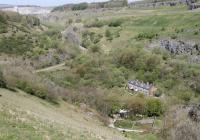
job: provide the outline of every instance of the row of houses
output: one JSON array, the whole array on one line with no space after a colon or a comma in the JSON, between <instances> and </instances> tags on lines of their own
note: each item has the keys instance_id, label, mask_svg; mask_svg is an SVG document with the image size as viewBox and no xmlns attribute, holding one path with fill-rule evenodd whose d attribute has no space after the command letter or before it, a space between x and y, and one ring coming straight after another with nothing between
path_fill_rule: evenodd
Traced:
<instances>
[{"instance_id":1,"label":"row of houses","mask_svg":"<svg viewBox=\"0 0 200 140\"><path fill-rule=\"evenodd\" d=\"M151 84L147 82L147 83L142 82L138 80L129 80L127 85L128 89L135 92L143 93L145 95L150 96L154 96L157 90L157 88L153 85L155 84Z\"/></svg>"}]
</instances>

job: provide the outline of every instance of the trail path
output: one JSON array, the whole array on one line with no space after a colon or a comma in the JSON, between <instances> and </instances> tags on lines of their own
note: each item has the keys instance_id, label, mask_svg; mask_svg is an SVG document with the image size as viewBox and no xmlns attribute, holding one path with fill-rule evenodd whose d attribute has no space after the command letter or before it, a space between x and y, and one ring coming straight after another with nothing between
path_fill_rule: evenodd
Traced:
<instances>
[{"instance_id":1,"label":"trail path","mask_svg":"<svg viewBox=\"0 0 200 140\"><path fill-rule=\"evenodd\" d=\"M118 120L116 119L110 119L110 122L109 127L116 129L119 131L126 132L130 132L143 133L145 130L132 129L128 129L124 128L115 127L114 123Z\"/></svg>"},{"instance_id":2,"label":"trail path","mask_svg":"<svg viewBox=\"0 0 200 140\"><path fill-rule=\"evenodd\" d=\"M35 70L34 73L44 72L49 71L53 71L66 69L68 67L65 67L65 63L62 63L60 64L48 67L41 69Z\"/></svg>"}]
</instances>

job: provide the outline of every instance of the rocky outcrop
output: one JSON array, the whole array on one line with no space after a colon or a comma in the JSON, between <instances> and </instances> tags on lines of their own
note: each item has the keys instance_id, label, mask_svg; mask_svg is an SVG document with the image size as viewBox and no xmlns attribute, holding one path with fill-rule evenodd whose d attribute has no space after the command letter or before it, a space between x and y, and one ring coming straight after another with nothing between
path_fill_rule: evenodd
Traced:
<instances>
[{"instance_id":1,"label":"rocky outcrop","mask_svg":"<svg viewBox=\"0 0 200 140\"><path fill-rule=\"evenodd\" d=\"M189 10L193 10L199 8L200 8L200 4L194 3L190 4L192 3L188 4L188 8Z\"/></svg>"},{"instance_id":2,"label":"rocky outcrop","mask_svg":"<svg viewBox=\"0 0 200 140\"><path fill-rule=\"evenodd\" d=\"M46 14L50 13L51 9L51 8L42 7L36 6L15 6L11 7L6 7L0 8L0 9L4 11L8 11L17 12L23 15L33 15L42 14Z\"/></svg>"},{"instance_id":3,"label":"rocky outcrop","mask_svg":"<svg viewBox=\"0 0 200 140\"><path fill-rule=\"evenodd\" d=\"M139 2L135 2L130 4L129 7L139 8L144 7L152 8L164 6L176 6L178 4L186 4L186 2L184 1L167 1L163 2L155 2L149 3L147 2L143 3Z\"/></svg>"},{"instance_id":4,"label":"rocky outcrop","mask_svg":"<svg viewBox=\"0 0 200 140\"><path fill-rule=\"evenodd\" d=\"M81 39L78 33L77 34L78 30L77 32L78 28L75 26L69 26L67 29L62 32L62 36L66 39L67 39L72 43L77 46L80 46L81 44Z\"/></svg>"},{"instance_id":5,"label":"rocky outcrop","mask_svg":"<svg viewBox=\"0 0 200 140\"><path fill-rule=\"evenodd\" d=\"M191 55L200 54L200 45L195 43L186 43L182 41L166 40L161 40L161 47L165 48L167 50L173 54L179 55L180 54L186 54Z\"/></svg>"},{"instance_id":6,"label":"rocky outcrop","mask_svg":"<svg viewBox=\"0 0 200 140\"><path fill-rule=\"evenodd\" d=\"M171 54L180 55L187 55L188 57L189 62L191 63L195 63L200 64L200 44L199 44L192 42L191 43L187 42L171 40L161 40L160 43L161 48L163 48L170 52Z\"/></svg>"},{"instance_id":7,"label":"rocky outcrop","mask_svg":"<svg viewBox=\"0 0 200 140\"><path fill-rule=\"evenodd\" d=\"M198 122L200 122L200 105L193 105L188 114L189 118L193 121Z\"/></svg>"}]
</instances>

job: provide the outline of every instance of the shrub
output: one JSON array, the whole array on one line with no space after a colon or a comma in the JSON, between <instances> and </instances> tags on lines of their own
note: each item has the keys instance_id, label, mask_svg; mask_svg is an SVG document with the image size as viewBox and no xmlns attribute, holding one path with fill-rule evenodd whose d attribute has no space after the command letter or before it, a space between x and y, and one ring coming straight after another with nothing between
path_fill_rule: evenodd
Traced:
<instances>
[{"instance_id":1,"label":"shrub","mask_svg":"<svg viewBox=\"0 0 200 140\"><path fill-rule=\"evenodd\" d=\"M110 30L106 30L105 35L107 39L107 40L112 41L113 39L112 32L111 34Z\"/></svg>"},{"instance_id":2,"label":"shrub","mask_svg":"<svg viewBox=\"0 0 200 140\"><path fill-rule=\"evenodd\" d=\"M91 52L96 53L101 51L101 49L99 45L95 44L96 45L92 45L90 48Z\"/></svg>"},{"instance_id":3,"label":"shrub","mask_svg":"<svg viewBox=\"0 0 200 140\"><path fill-rule=\"evenodd\" d=\"M66 23L70 25L73 23L73 19L70 18Z\"/></svg>"},{"instance_id":4,"label":"shrub","mask_svg":"<svg viewBox=\"0 0 200 140\"><path fill-rule=\"evenodd\" d=\"M128 101L128 105L127 106L130 111L132 115L140 114L144 114L145 110L145 99L137 97L133 99Z\"/></svg>"},{"instance_id":5,"label":"shrub","mask_svg":"<svg viewBox=\"0 0 200 140\"><path fill-rule=\"evenodd\" d=\"M147 116L151 117L154 116L159 116L163 114L163 106L160 100L156 99L149 99L148 101L147 99L146 107L145 111L146 111Z\"/></svg>"},{"instance_id":6,"label":"shrub","mask_svg":"<svg viewBox=\"0 0 200 140\"><path fill-rule=\"evenodd\" d=\"M120 49L115 52L114 52L113 56L115 60L116 58L115 62L118 64L127 68L133 68L135 67L135 63L136 61L137 55L134 50L129 48L129 49L122 50Z\"/></svg>"},{"instance_id":7,"label":"shrub","mask_svg":"<svg viewBox=\"0 0 200 140\"><path fill-rule=\"evenodd\" d=\"M84 25L86 26L84 27L92 28L90 27L95 27L99 28L105 25L105 21L99 20L97 19L92 22Z\"/></svg>"},{"instance_id":8,"label":"shrub","mask_svg":"<svg viewBox=\"0 0 200 140\"><path fill-rule=\"evenodd\" d=\"M172 34L171 37L171 39L177 39L177 35L176 34Z\"/></svg>"},{"instance_id":9,"label":"shrub","mask_svg":"<svg viewBox=\"0 0 200 140\"><path fill-rule=\"evenodd\" d=\"M123 23L121 19L116 19L118 20L113 20L107 25L111 27L116 27L121 26L122 22Z\"/></svg>"},{"instance_id":10,"label":"shrub","mask_svg":"<svg viewBox=\"0 0 200 140\"><path fill-rule=\"evenodd\" d=\"M156 37L158 37L158 34L150 32L142 32L144 33L139 33L135 38L135 39L140 40L147 39L151 40Z\"/></svg>"},{"instance_id":11,"label":"shrub","mask_svg":"<svg viewBox=\"0 0 200 140\"><path fill-rule=\"evenodd\" d=\"M4 78L3 75L2 71L0 69L0 88L5 88L6 87L6 83Z\"/></svg>"},{"instance_id":12,"label":"shrub","mask_svg":"<svg viewBox=\"0 0 200 140\"><path fill-rule=\"evenodd\" d=\"M191 99L193 96L193 94L189 92L181 92L183 93L179 93L178 97L186 103L188 103Z\"/></svg>"},{"instance_id":13,"label":"shrub","mask_svg":"<svg viewBox=\"0 0 200 140\"><path fill-rule=\"evenodd\" d=\"M194 35L198 35L199 33L200 32L196 31L195 30Z\"/></svg>"},{"instance_id":14,"label":"shrub","mask_svg":"<svg viewBox=\"0 0 200 140\"><path fill-rule=\"evenodd\" d=\"M96 34L93 32L85 31L84 33L83 31L82 38L82 46L86 48L88 48L90 46L94 47L94 48L98 46L97 43L100 42L100 41L103 36L100 34Z\"/></svg>"},{"instance_id":15,"label":"shrub","mask_svg":"<svg viewBox=\"0 0 200 140\"><path fill-rule=\"evenodd\" d=\"M90 40L88 38L84 38L82 41L81 46L85 48L88 48L91 44Z\"/></svg>"}]
</instances>

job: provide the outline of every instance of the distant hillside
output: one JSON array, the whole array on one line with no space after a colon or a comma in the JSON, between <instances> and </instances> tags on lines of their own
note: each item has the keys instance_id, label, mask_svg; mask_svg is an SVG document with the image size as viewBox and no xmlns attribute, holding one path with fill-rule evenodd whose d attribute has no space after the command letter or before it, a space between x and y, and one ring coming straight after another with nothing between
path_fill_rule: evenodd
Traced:
<instances>
[{"instance_id":1,"label":"distant hillside","mask_svg":"<svg viewBox=\"0 0 200 140\"><path fill-rule=\"evenodd\" d=\"M0 8L9 8L14 7L12 5L4 4L0 4Z\"/></svg>"},{"instance_id":2,"label":"distant hillside","mask_svg":"<svg viewBox=\"0 0 200 140\"><path fill-rule=\"evenodd\" d=\"M106 8L121 7L127 6L128 2L127 0L111 0L106 2L102 2L86 3L72 4L68 4L56 7L51 11L53 12L57 11L61 11L74 10L72 11L79 10L91 9L96 8L94 9L101 8Z\"/></svg>"},{"instance_id":3,"label":"distant hillside","mask_svg":"<svg viewBox=\"0 0 200 140\"><path fill-rule=\"evenodd\" d=\"M51 9L52 8L44 7L37 6L27 5L20 5L16 6L10 5L0 5L0 9L4 11L8 11L17 12L24 15L29 15L42 14L46 14L50 13Z\"/></svg>"},{"instance_id":4,"label":"distant hillside","mask_svg":"<svg viewBox=\"0 0 200 140\"><path fill-rule=\"evenodd\" d=\"M62 58L62 60L66 58L67 54L63 52L62 46L62 37L60 32L55 29L42 25L41 24L39 19L33 16L23 16L17 13L13 12L0 12L0 54L5 54L21 56L39 61L44 63L49 66L49 63L58 63ZM39 59L41 58L42 60Z\"/></svg>"}]
</instances>

